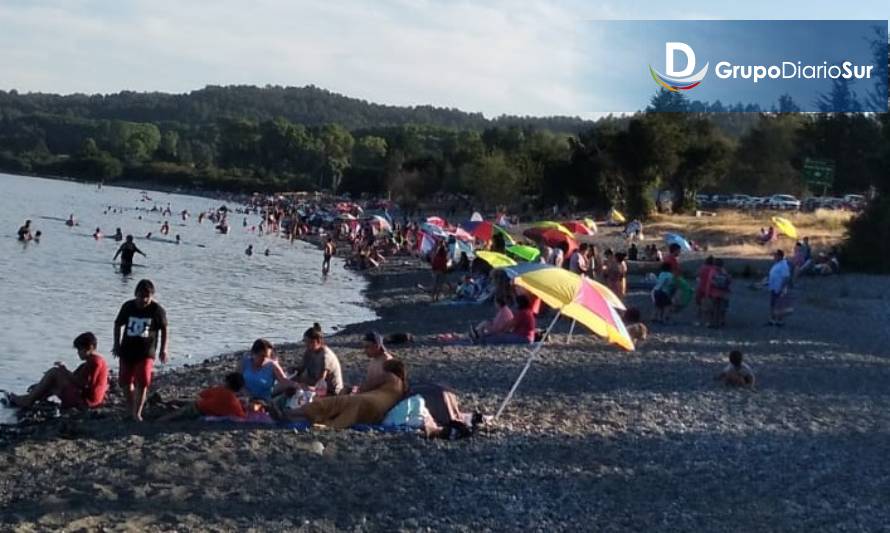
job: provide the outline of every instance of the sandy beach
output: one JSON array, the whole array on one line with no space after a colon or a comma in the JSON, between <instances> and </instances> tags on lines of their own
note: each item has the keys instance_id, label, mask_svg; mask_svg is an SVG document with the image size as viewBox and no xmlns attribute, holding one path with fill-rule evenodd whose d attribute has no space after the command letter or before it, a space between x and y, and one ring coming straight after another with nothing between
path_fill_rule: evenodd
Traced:
<instances>
[{"instance_id":1,"label":"sandy beach","mask_svg":"<svg viewBox=\"0 0 890 533\"><path fill-rule=\"evenodd\" d=\"M890 410L887 318L890 278L848 275L800 280L796 286L797 309L785 329L766 328L767 294L750 286L754 280L736 279L727 329L715 331L692 325L695 310L688 308L675 324L652 326L652 336L632 353L623 353L580 331L566 344L567 322L562 321L500 421L464 441L427 440L417 435L321 430L298 434L290 430L215 423L135 424L122 421L121 395L115 389L106 406L87 416L69 416L2 432L0 446L0 529L24 531L63 529L69 531L501 530L876 531L890 525L890 462ZM470 323L493 314L490 306L431 305L416 284L430 282L429 268L410 258L392 258L378 271L370 272L367 297L381 319L353 326L328 340L343 362L346 380L355 383L365 367L358 340L367 329L415 334L415 344L390 348L409 365L409 380L448 383L460 391L463 408L492 414L525 363L527 348L447 345L437 338L447 332L464 333ZM239 354L229 354L157 377L155 389L166 398L190 398L234 368ZM741 349L758 376L757 390L729 390L714 381L730 349ZM632 291L629 302L651 312L645 291ZM293 344L279 353L286 367L291 366L298 354Z\"/></svg>"}]
</instances>

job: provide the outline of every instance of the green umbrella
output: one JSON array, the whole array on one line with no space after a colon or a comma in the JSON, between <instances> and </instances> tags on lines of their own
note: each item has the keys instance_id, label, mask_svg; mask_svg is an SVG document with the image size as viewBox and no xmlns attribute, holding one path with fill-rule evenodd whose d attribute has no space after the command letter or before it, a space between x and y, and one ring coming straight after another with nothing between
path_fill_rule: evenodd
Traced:
<instances>
[{"instance_id":1,"label":"green umbrella","mask_svg":"<svg viewBox=\"0 0 890 533\"><path fill-rule=\"evenodd\" d=\"M536 260L540 254L540 252L538 248L532 246L522 245L513 245L506 248L507 252L525 261L531 262Z\"/></svg>"},{"instance_id":2,"label":"green umbrella","mask_svg":"<svg viewBox=\"0 0 890 533\"><path fill-rule=\"evenodd\" d=\"M509 233L503 228L497 225L492 225L492 229L496 232L502 234L507 245L511 245L515 244L515 241Z\"/></svg>"}]
</instances>

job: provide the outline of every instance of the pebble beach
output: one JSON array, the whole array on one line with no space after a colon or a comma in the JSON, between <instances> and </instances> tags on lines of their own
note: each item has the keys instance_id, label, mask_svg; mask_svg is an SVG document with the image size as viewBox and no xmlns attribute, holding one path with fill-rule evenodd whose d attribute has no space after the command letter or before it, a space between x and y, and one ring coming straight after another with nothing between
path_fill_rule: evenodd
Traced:
<instances>
[{"instance_id":1,"label":"pebble beach","mask_svg":"<svg viewBox=\"0 0 890 533\"><path fill-rule=\"evenodd\" d=\"M430 440L411 433L386 434L316 429L306 432L228 423L154 423L158 410L149 404L143 425L125 421L121 394L112 389L107 405L89 415L71 414L0 430L0 529L22 531L327 531L331 530L408 531L627 531L877 531L890 525L890 438L889 278L854 275L801 279L796 286L797 308L785 328L766 328L767 296L749 280L735 280L727 328L715 331L694 325L694 309L688 309L670 325L652 325L649 339L627 354L579 330L567 343L568 321L561 321L501 418L463 441ZM368 275L367 300L381 318L349 327L327 339L340 357L347 382L357 382L365 367L359 339L366 330L413 333L414 343L389 348L409 365L409 381L447 383L459 391L463 409L493 414L527 359L528 347L456 345L442 339L449 333L464 335L470 324L494 314L491 306L432 305L418 284L430 284L429 267L412 258L395 257ZM191 398L235 367L241 353L223 355L157 376L154 389L164 398ZM730 349L741 349L758 377L755 390L728 389L714 381ZM299 358L298 345L282 345L278 354L287 369ZM631 292L628 301L650 315L647 292Z\"/></svg>"}]
</instances>

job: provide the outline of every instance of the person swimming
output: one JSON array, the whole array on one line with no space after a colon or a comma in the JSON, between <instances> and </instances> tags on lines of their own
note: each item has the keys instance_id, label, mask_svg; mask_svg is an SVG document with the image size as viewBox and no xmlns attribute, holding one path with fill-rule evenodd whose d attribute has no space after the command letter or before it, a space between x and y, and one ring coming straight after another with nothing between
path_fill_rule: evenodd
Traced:
<instances>
[{"instance_id":1,"label":"person swimming","mask_svg":"<svg viewBox=\"0 0 890 533\"><path fill-rule=\"evenodd\" d=\"M69 218L66 222L66 226L72 227L77 225L77 223L73 214L70 214Z\"/></svg>"},{"instance_id":2,"label":"person swimming","mask_svg":"<svg viewBox=\"0 0 890 533\"><path fill-rule=\"evenodd\" d=\"M266 248L264 254L267 257L271 255L270 249L268 248Z\"/></svg>"},{"instance_id":3,"label":"person swimming","mask_svg":"<svg viewBox=\"0 0 890 533\"><path fill-rule=\"evenodd\" d=\"M253 254L253 244L249 245L245 251L245 255L250 256L254 255Z\"/></svg>"},{"instance_id":4,"label":"person swimming","mask_svg":"<svg viewBox=\"0 0 890 533\"><path fill-rule=\"evenodd\" d=\"M179 234L178 233L175 237L175 241L177 245L180 244L181 244L181 238Z\"/></svg>"}]
</instances>

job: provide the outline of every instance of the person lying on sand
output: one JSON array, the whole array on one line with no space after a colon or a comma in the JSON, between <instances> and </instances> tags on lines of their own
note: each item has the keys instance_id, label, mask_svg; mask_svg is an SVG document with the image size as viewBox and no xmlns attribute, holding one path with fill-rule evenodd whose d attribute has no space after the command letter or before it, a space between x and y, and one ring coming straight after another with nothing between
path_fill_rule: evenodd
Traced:
<instances>
[{"instance_id":1,"label":"person lying on sand","mask_svg":"<svg viewBox=\"0 0 890 533\"><path fill-rule=\"evenodd\" d=\"M296 422L303 421L331 426L336 429L345 429L358 424L376 424L381 422L389 410L402 399L407 389L407 378L405 364L396 359L387 359L381 366L381 376L374 387L353 395L324 396L298 408L281 412L274 406L270 406L270 413L274 419Z\"/></svg>"},{"instance_id":2,"label":"person lying on sand","mask_svg":"<svg viewBox=\"0 0 890 533\"><path fill-rule=\"evenodd\" d=\"M236 394L243 389L245 384L243 376L237 372L233 372L226 375L224 385L217 386L206 389L200 392L197 400L159 418L157 422L167 422L177 420L189 420L207 416L245 418L246 414L244 407Z\"/></svg>"},{"instance_id":3,"label":"person lying on sand","mask_svg":"<svg viewBox=\"0 0 890 533\"><path fill-rule=\"evenodd\" d=\"M734 350L729 353L729 364L714 378L729 386L754 387L755 383L755 377L753 371L747 364L743 362L743 355L739 350Z\"/></svg>"},{"instance_id":4,"label":"person lying on sand","mask_svg":"<svg viewBox=\"0 0 890 533\"><path fill-rule=\"evenodd\" d=\"M104 401L108 386L108 366L103 356L97 350L97 339L93 333L85 332L74 338L73 345L82 363L73 372L67 369L63 362L57 362L53 368L49 369L38 383L29 388L28 394L22 395L10 394L8 398L10 404L17 407L28 408L36 402L45 400L52 396L58 397L62 403L62 408L94 408L100 406Z\"/></svg>"}]
</instances>

